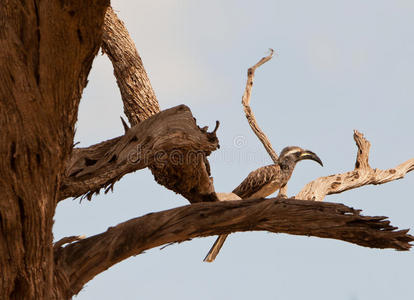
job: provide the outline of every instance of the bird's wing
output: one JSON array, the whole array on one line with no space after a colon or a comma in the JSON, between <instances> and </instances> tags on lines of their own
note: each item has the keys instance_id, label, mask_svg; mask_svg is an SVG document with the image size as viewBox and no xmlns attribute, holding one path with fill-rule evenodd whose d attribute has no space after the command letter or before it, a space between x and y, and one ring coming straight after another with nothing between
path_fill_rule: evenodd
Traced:
<instances>
[{"instance_id":1,"label":"bird's wing","mask_svg":"<svg viewBox=\"0 0 414 300\"><path fill-rule=\"evenodd\" d=\"M269 183L277 180L281 181L281 174L280 167L277 165L268 165L251 172L243 181L240 185L233 190L233 193L237 195L243 199L249 198L249 197L257 192Z\"/></svg>"}]
</instances>

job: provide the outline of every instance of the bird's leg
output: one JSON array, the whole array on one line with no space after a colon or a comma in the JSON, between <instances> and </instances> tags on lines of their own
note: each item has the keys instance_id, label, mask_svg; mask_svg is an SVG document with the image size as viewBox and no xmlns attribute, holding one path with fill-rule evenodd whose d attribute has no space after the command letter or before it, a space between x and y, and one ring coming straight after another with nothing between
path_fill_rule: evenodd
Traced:
<instances>
[{"instance_id":1,"label":"bird's leg","mask_svg":"<svg viewBox=\"0 0 414 300\"><path fill-rule=\"evenodd\" d=\"M286 199L288 198L287 193L287 184L286 184L280 188L279 191L277 198L278 197Z\"/></svg>"}]
</instances>

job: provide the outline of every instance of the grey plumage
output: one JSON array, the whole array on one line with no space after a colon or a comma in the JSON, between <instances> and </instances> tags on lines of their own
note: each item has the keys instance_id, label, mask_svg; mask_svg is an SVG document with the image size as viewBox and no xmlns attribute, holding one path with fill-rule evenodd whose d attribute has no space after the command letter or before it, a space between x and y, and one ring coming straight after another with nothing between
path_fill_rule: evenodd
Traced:
<instances>
[{"instance_id":1,"label":"grey plumage","mask_svg":"<svg viewBox=\"0 0 414 300\"><path fill-rule=\"evenodd\" d=\"M247 199L252 197L256 198L260 198L265 197L271 194L270 191L264 190L267 186L272 190L276 191L284 182L288 180L290 176L288 172L280 172L282 171L279 165L274 164L272 165L265 166L249 173L249 174L238 187L235 188L232 192L238 196L243 199Z\"/></svg>"},{"instance_id":2,"label":"grey plumage","mask_svg":"<svg viewBox=\"0 0 414 300\"><path fill-rule=\"evenodd\" d=\"M290 178L297 162L304 159L311 159L323 166L322 162L318 156L314 153L296 146L291 146L283 149L276 164L265 166L249 173L249 175L243 180L241 184L234 189L233 193L244 199L255 199L267 197L286 185ZM219 236L207 255L204 260L206 262L212 262L218 254L228 234Z\"/></svg>"}]
</instances>

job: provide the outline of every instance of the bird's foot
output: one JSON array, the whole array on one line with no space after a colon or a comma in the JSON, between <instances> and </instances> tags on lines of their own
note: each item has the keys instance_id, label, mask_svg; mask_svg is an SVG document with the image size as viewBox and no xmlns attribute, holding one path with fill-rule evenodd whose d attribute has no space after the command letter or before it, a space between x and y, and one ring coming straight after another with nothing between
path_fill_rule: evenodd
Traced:
<instances>
[{"instance_id":1,"label":"bird's foot","mask_svg":"<svg viewBox=\"0 0 414 300\"><path fill-rule=\"evenodd\" d=\"M278 196L278 198L284 199L288 199L288 196L287 195L283 193L279 193Z\"/></svg>"}]
</instances>

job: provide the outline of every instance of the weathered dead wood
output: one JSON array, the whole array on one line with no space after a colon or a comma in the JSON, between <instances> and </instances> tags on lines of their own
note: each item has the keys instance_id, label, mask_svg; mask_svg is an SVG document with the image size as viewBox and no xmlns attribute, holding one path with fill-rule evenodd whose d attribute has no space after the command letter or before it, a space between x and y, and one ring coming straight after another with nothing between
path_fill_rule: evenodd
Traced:
<instances>
[{"instance_id":1,"label":"weathered dead wood","mask_svg":"<svg viewBox=\"0 0 414 300\"><path fill-rule=\"evenodd\" d=\"M85 284L95 276L113 265L131 256L139 254L148 249L173 242L179 242L198 237L222 234L241 231L266 231L337 239L368 247L379 248L391 248L399 250L408 250L414 237L408 234L406 230L396 230L385 217L372 217L360 215L360 211L341 204L296 200L291 199L285 200L274 198L268 199L233 201L227 201L212 203L198 203L147 215L127 221L109 229L105 232L70 244L60 249L56 257L56 261L59 268L70 281L70 286L74 294L78 293Z\"/></svg>"},{"instance_id":2,"label":"weathered dead wood","mask_svg":"<svg viewBox=\"0 0 414 300\"><path fill-rule=\"evenodd\" d=\"M163 111L130 128L123 136L86 148L75 149L66 169L66 176L61 187L60 196L61 200L68 197L78 197L83 195L90 199L91 196L102 188L111 189L116 181L126 174L147 167L158 171L153 174L157 182L187 198L190 202L215 201L216 197L209 170L208 162L206 158L210 153L218 148L218 140L214 131L210 133L198 127L188 107L184 105L176 107Z\"/></svg>"},{"instance_id":3,"label":"weathered dead wood","mask_svg":"<svg viewBox=\"0 0 414 300\"><path fill-rule=\"evenodd\" d=\"M253 66L248 69L247 76L245 91L242 97L242 103L246 118L251 128L263 145L273 161L276 165L278 162L278 156L272 146L270 142L265 133L261 130L253 113L250 106L251 92L253 85L253 80L256 69L271 59L274 53L273 49L270 49L270 54L267 56L261 59ZM226 239L228 234L220 235L204 259L205 262L213 262L218 254ZM233 193L222 193L218 196L220 201L225 201L232 198L232 194ZM287 185L284 185L279 192L279 196L285 196L287 189ZM237 195L237 198L233 198L234 199L240 198Z\"/></svg>"},{"instance_id":4,"label":"weathered dead wood","mask_svg":"<svg viewBox=\"0 0 414 300\"><path fill-rule=\"evenodd\" d=\"M274 49L270 49L270 53L268 56L264 57L258 61L255 65L248 69L247 76L247 80L244 95L243 93L242 102L243 108L248 122L251 128L265 148L273 162L276 163L278 162L278 156L276 152L273 148L268 138L265 133L261 130L253 113L250 106L251 92L253 85L254 74L256 69L265 63L272 59L274 53ZM288 185L286 185L280 189L278 196L286 197L287 193L287 189Z\"/></svg>"},{"instance_id":5,"label":"weathered dead wood","mask_svg":"<svg viewBox=\"0 0 414 300\"><path fill-rule=\"evenodd\" d=\"M124 105L124 111L130 123L134 125L159 112L158 102L142 63L141 59L129 34L123 23L111 8L107 9L105 19L102 48L111 60ZM205 151L203 147L183 152L182 146L177 145L176 149L172 149L174 143L172 139L168 156L158 152L158 159L138 168L148 167L158 183L182 195L191 202L208 201L216 201L213 185L209 177L210 169L206 156L211 150ZM116 168L109 169L97 178L92 177L81 183L77 182L84 187L80 190L89 198L103 186L110 189L114 186L112 184L128 172L137 170L125 164L122 169ZM103 149L108 146L112 147L111 141L93 146L89 149L80 150L93 156L93 160L102 160L104 156L113 155L102 151L98 154L94 151L96 147ZM61 199L65 197L80 193L75 190L70 193L62 193ZM78 161L79 151L75 149L72 161ZM209 135L209 139L215 139L216 147L218 143L214 133ZM192 132L186 132L183 136L189 136ZM176 161L171 164L171 159ZM77 175L86 174L81 172ZM97 187L96 178L99 182Z\"/></svg>"},{"instance_id":6,"label":"weathered dead wood","mask_svg":"<svg viewBox=\"0 0 414 300\"><path fill-rule=\"evenodd\" d=\"M319 178L307 184L295 197L299 199L323 201L326 195L340 193L352 189L371 184L376 185L385 183L402 178L410 171L414 170L414 159L411 159L393 168L386 170L372 169L369 164L369 155L370 145L369 141L364 138L363 134L355 130L354 133L354 139L358 148L356 161L354 170L341 174L337 174Z\"/></svg>"},{"instance_id":7,"label":"weathered dead wood","mask_svg":"<svg viewBox=\"0 0 414 300\"><path fill-rule=\"evenodd\" d=\"M160 110L158 102L140 57L137 51L133 41L130 37L128 32L122 21L119 19L111 7L109 7L106 12L103 30L103 41L102 46L103 52L107 54L113 64L114 72L121 94L124 105L124 111L129 120L130 124L134 125L159 112Z\"/></svg>"},{"instance_id":8,"label":"weathered dead wood","mask_svg":"<svg viewBox=\"0 0 414 300\"><path fill-rule=\"evenodd\" d=\"M406 174L414 169L414 159L410 159L394 168L386 170L372 169L368 164L370 144L359 131L354 131L354 139L358 147L357 158L354 170L346 173L333 175L325 177L321 177L307 184L296 196L297 199L304 199L309 200L322 201L326 195L338 193L348 190L371 184L377 185L403 178ZM245 91L242 100L243 107L249 124L253 131L259 139L274 162L276 164L278 157L266 135L259 127L250 106L251 91L253 84L254 73L257 68L271 59L273 54L273 49L270 54L262 59L252 67L248 69L248 76ZM287 191L287 185L279 191L279 195L286 195Z\"/></svg>"},{"instance_id":9,"label":"weathered dead wood","mask_svg":"<svg viewBox=\"0 0 414 300\"><path fill-rule=\"evenodd\" d=\"M256 135L262 143L266 150L270 156L274 163L277 163L278 157L269 140L266 135L261 129L258 124L254 115L250 107L250 103L251 93L255 71L259 67L268 61L273 57L274 50L270 48L270 53L268 56L264 57L258 62L253 66L248 69L247 75L247 79L245 91L242 98L242 103L246 117L251 128Z\"/></svg>"},{"instance_id":10,"label":"weathered dead wood","mask_svg":"<svg viewBox=\"0 0 414 300\"><path fill-rule=\"evenodd\" d=\"M62 286L54 284L53 237L52 229L58 190L66 160L72 150L74 127L77 117L78 106L93 60L97 53L101 43L103 20L109 1L38 1L25 1L7 0L0 3L0 195L0 299L63 299Z\"/></svg>"}]
</instances>

